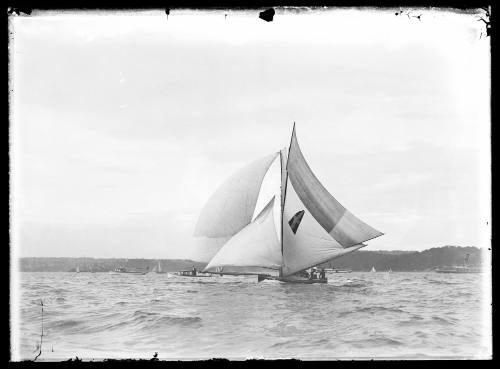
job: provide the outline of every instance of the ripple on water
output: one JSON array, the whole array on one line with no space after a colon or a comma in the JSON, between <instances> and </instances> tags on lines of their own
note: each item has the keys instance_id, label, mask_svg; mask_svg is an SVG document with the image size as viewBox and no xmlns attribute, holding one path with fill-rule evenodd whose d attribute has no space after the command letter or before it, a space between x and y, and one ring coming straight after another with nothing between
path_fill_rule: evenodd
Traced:
<instances>
[{"instance_id":1,"label":"ripple on water","mask_svg":"<svg viewBox=\"0 0 500 369\"><path fill-rule=\"evenodd\" d=\"M89 278L76 278L70 273L22 273L21 282L20 314L22 342L22 357L33 358L31 350L24 342L38 341L41 324L40 298L44 303L44 342L58 350L51 355L65 359L83 353L90 357L139 356L150 350L158 351L161 357L227 356L250 353L255 356L281 355L301 358L312 354L327 358L390 354L398 357L451 356L461 355L471 357L488 351L481 334L482 316L480 292L473 280L459 275L441 280L437 276L421 273L394 273L389 280L383 280L376 275L353 272L348 278L339 277L324 285L258 284L256 278L239 279L223 278L204 281L146 278L117 278L104 273L91 277L96 283L88 284Z\"/></svg>"}]
</instances>

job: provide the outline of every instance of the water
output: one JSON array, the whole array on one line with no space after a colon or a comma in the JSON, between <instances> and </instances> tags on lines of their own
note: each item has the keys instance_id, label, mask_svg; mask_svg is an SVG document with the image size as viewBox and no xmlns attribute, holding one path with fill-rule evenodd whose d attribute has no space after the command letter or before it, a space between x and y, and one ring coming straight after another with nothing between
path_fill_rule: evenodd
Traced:
<instances>
[{"instance_id":1,"label":"water","mask_svg":"<svg viewBox=\"0 0 500 369\"><path fill-rule=\"evenodd\" d=\"M41 360L62 360L77 356L86 359L121 358L151 358L155 351L160 359L200 359L223 357L236 359L253 358L347 359L358 358L487 358L491 353L483 328L489 318L482 311L481 274L397 273L354 273L329 275L329 283L310 285L284 284L274 281L257 282L255 277L184 278L152 273L145 275L111 275L104 273L21 273L20 350L22 359L33 359L37 353L36 346L40 339L41 325L40 298L44 303L44 333Z\"/></svg>"}]
</instances>

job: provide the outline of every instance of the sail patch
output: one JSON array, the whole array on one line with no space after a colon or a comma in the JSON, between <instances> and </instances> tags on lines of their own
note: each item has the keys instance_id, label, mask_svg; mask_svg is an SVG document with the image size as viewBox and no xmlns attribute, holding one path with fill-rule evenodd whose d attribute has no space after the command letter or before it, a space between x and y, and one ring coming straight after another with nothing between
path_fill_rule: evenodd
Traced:
<instances>
[{"instance_id":1,"label":"sail patch","mask_svg":"<svg viewBox=\"0 0 500 369\"><path fill-rule=\"evenodd\" d=\"M293 233L296 234L296 232L299 226L305 212L306 211L302 210L298 212L289 220L291 221L288 222L291 228Z\"/></svg>"}]
</instances>

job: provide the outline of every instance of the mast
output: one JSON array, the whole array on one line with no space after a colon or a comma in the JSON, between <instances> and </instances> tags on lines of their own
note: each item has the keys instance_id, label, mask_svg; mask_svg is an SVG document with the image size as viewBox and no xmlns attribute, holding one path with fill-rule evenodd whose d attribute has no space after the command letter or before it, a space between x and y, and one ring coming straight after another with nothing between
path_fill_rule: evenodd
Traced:
<instances>
[{"instance_id":1,"label":"mast","mask_svg":"<svg viewBox=\"0 0 500 369\"><path fill-rule=\"evenodd\" d=\"M284 210L286 195L288 176L288 169L287 171L288 163L288 159L290 151L291 144L295 130L295 122L294 122L289 146L288 147L287 162L285 168L285 178L282 178L281 184L283 184L284 181L284 190L282 190L282 200L280 205L281 207L281 218L280 216L281 224L281 252L283 256L283 248L284 244L283 237L283 220ZM281 155L282 155L280 150L280 166L283 166L282 165ZM282 274L282 268L280 268L279 275L281 278ZM281 168L281 174L283 177L283 172L282 167ZM280 186L281 189L281 185Z\"/></svg>"},{"instance_id":2,"label":"mast","mask_svg":"<svg viewBox=\"0 0 500 369\"><path fill-rule=\"evenodd\" d=\"M285 199L281 198L280 205L280 221L281 241L281 245L282 263L283 265L283 207L284 200ZM280 149L280 179L281 177L280 188L281 196L283 196L283 191L282 187L283 181L282 175L283 176L283 162L282 153ZM279 273L279 277L283 276L282 275L282 267L280 267Z\"/></svg>"}]
</instances>

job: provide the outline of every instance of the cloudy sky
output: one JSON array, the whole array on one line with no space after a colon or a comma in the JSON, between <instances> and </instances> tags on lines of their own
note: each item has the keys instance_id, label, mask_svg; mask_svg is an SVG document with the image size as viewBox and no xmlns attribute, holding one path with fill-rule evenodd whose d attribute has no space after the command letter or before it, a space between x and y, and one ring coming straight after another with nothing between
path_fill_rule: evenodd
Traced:
<instances>
[{"instance_id":1,"label":"cloudy sky","mask_svg":"<svg viewBox=\"0 0 500 369\"><path fill-rule=\"evenodd\" d=\"M419 250L449 244L488 247L490 214L490 51L483 24L473 15L415 9L410 15L421 15L421 20L390 10L329 10L296 13L279 10L273 22L263 22L255 12L210 12L173 10L167 20L164 11L133 13L45 13L10 18L11 139L11 221L13 246L20 256L84 256L97 257L196 258L199 246L192 235L199 211L213 191L237 168L288 145L294 120L301 149L313 171L331 193L352 212L387 235L369 242L370 250Z\"/></svg>"}]
</instances>

